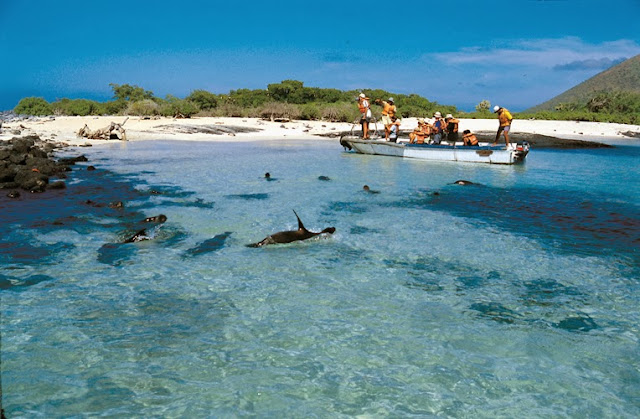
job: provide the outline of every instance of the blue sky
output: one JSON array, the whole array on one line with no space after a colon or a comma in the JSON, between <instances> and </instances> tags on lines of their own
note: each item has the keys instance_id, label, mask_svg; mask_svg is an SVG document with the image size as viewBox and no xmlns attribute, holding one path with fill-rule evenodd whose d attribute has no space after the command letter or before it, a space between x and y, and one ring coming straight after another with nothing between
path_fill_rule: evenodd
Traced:
<instances>
[{"instance_id":1,"label":"blue sky","mask_svg":"<svg viewBox=\"0 0 640 419\"><path fill-rule=\"evenodd\" d=\"M183 98L196 88L222 94L239 88L266 89L267 85L287 79L302 80L306 86L338 88L342 90L378 88L398 93L416 93L431 100L469 110L484 99L516 111L541 103L585 80L621 60L640 54L640 0L538 0L429 2L425 1L335 1L313 2L291 1L202 1L0 0L0 110L13 108L22 97L39 96L51 101L61 97L107 100L113 96L109 83L138 85L162 97L169 94Z\"/></svg>"}]
</instances>

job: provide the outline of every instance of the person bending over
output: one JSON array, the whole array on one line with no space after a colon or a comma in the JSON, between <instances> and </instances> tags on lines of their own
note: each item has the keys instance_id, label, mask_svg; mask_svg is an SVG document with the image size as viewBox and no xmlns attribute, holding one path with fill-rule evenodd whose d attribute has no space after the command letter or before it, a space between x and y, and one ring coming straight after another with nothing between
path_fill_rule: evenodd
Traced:
<instances>
[{"instance_id":1,"label":"person bending over","mask_svg":"<svg viewBox=\"0 0 640 419\"><path fill-rule=\"evenodd\" d=\"M496 146L501 134L504 133L505 141L506 146L509 147L510 143L509 138L509 134L511 125L513 118L510 112L505 108L497 106L493 107L494 113L498 113L499 123L499 128L496 135L495 142L491 145Z\"/></svg>"},{"instance_id":2,"label":"person bending over","mask_svg":"<svg viewBox=\"0 0 640 419\"><path fill-rule=\"evenodd\" d=\"M463 133L463 140L464 146L478 146L479 144L477 137L469 130L465 130Z\"/></svg>"}]
</instances>

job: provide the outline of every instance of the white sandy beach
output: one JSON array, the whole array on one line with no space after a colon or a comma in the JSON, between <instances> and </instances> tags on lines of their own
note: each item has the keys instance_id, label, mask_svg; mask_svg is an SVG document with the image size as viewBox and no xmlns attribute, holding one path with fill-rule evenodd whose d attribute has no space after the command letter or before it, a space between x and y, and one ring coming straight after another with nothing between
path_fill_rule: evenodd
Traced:
<instances>
[{"instance_id":1,"label":"white sandy beach","mask_svg":"<svg viewBox=\"0 0 640 419\"><path fill-rule=\"evenodd\" d=\"M266 121L256 118L227 118L199 117L187 119L162 118L158 119L143 119L139 117L129 117L124 126L128 141L154 140L161 139L193 141L251 141L293 139L336 140L326 135L352 130L352 125L348 123L336 123L320 121L303 121L279 122ZM111 122L122 123L126 117L122 116L97 116L77 117L60 116L27 119L19 121L5 122L0 133L0 140L7 140L17 136L37 134L44 140L62 142L72 145L97 144L108 142L103 140L90 140L78 137L77 133L85 124L92 130L107 127ZM519 133L540 134L565 139L597 141L633 139L621 133L630 132L640 133L640 125L632 125L609 123L562 121L516 120L512 124L511 138L517 142ZM499 125L497 119L460 119L459 132L468 129L474 132L495 131ZM258 130L254 132L229 134L229 133L214 134L197 132L193 133L179 132L190 127L204 127L231 127L252 128ZM410 130L417 125L417 118L405 118L402 123L401 130ZM378 129L382 131L382 125L378 122ZM359 125L355 129L359 131Z\"/></svg>"}]
</instances>

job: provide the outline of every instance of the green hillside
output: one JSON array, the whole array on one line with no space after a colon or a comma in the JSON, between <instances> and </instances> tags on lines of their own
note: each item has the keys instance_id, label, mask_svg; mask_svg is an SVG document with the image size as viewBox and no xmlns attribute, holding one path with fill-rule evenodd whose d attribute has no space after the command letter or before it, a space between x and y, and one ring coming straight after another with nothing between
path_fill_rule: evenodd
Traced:
<instances>
[{"instance_id":1,"label":"green hillside","mask_svg":"<svg viewBox=\"0 0 640 419\"><path fill-rule=\"evenodd\" d=\"M527 110L524 112L535 112L549 110L554 110L559 103L586 103L599 92L631 92L640 94L640 54L623 62L600 73L557 96L545 102Z\"/></svg>"}]
</instances>

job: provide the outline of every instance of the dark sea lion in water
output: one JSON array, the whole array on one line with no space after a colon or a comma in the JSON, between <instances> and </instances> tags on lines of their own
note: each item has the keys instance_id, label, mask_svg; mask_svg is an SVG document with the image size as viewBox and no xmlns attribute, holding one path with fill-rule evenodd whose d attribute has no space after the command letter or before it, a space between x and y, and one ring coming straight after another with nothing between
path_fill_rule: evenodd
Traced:
<instances>
[{"instance_id":1,"label":"dark sea lion in water","mask_svg":"<svg viewBox=\"0 0 640 419\"><path fill-rule=\"evenodd\" d=\"M453 183L454 184L467 186L470 185L475 185L475 183L470 181L464 180L458 180Z\"/></svg>"},{"instance_id":2,"label":"dark sea lion in water","mask_svg":"<svg viewBox=\"0 0 640 419\"><path fill-rule=\"evenodd\" d=\"M380 193L379 191L375 190L371 190L369 186L368 185L364 185L363 187L363 191L374 194L376 194Z\"/></svg>"},{"instance_id":3,"label":"dark sea lion in water","mask_svg":"<svg viewBox=\"0 0 640 419\"><path fill-rule=\"evenodd\" d=\"M131 243L143 241L152 239L154 235L149 235L146 230L146 228L144 228L135 233L135 234L124 241L123 243ZM155 216L146 218L141 222L146 223L156 223L159 225L165 222L168 218L163 214Z\"/></svg>"},{"instance_id":4,"label":"dark sea lion in water","mask_svg":"<svg viewBox=\"0 0 640 419\"><path fill-rule=\"evenodd\" d=\"M322 175L318 177L319 180L324 181L330 181L331 179L327 176Z\"/></svg>"},{"instance_id":5,"label":"dark sea lion in water","mask_svg":"<svg viewBox=\"0 0 640 419\"><path fill-rule=\"evenodd\" d=\"M137 232L132 236L123 242L124 243L133 243L146 240L149 240L153 237L151 237L147 234L146 229L142 229Z\"/></svg>"},{"instance_id":6,"label":"dark sea lion in water","mask_svg":"<svg viewBox=\"0 0 640 419\"><path fill-rule=\"evenodd\" d=\"M226 239L233 233L229 232L224 232L226 233L219 234L199 244L195 247L187 250L185 256L194 256L219 250L223 248L225 244Z\"/></svg>"},{"instance_id":7,"label":"dark sea lion in water","mask_svg":"<svg viewBox=\"0 0 640 419\"><path fill-rule=\"evenodd\" d=\"M265 172L264 178L268 181L272 181L276 180L274 177L273 179L268 171L266 174Z\"/></svg>"},{"instance_id":8,"label":"dark sea lion in water","mask_svg":"<svg viewBox=\"0 0 640 419\"><path fill-rule=\"evenodd\" d=\"M160 215L152 217L149 217L143 220L143 222L153 222L164 223L167 219L167 218L164 214L160 214Z\"/></svg>"},{"instance_id":9,"label":"dark sea lion in water","mask_svg":"<svg viewBox=\"0 0 640 419\"><path fill-rule=\"evenodd\" d=\"M295 210L293 211L297 218L298 222L298 230L295 230L278 232L268 236L260 242L247 245L247 247L260 247L264 245L290 243L296 241L300 241L308 239L325 233L332 234L337 230L333 227L326 228L320 232L312 232L306 229Z\"/></svg>"}]
</instances>

